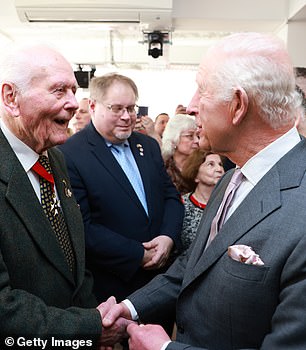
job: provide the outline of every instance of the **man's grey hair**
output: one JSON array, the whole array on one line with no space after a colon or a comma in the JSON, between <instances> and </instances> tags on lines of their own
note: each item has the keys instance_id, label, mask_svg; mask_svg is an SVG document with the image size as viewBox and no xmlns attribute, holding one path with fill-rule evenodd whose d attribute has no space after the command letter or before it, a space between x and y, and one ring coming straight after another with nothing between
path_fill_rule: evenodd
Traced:
<instances>
[{"instance_id":1,"label":"man's grey hair","mask_svg":"<svg viewBox=\"0 0 306 350\"><path fill-rule=\"evenodd\" d=\"M209 63L213 62L212 73L202 71L200 65L199 74L200 78L203 82L202 90L205 90L205 83L211 88L215 97L225 101L230 101L237 88L244 89L250 101L251 105L256 108L261 118L274 128L277 128L294 121L301 103L301 99L295 88L295 72L288 53L282 40L274 36L257 33L238 33L224 38L208 51Z\"/></svg>"}]
</instances>

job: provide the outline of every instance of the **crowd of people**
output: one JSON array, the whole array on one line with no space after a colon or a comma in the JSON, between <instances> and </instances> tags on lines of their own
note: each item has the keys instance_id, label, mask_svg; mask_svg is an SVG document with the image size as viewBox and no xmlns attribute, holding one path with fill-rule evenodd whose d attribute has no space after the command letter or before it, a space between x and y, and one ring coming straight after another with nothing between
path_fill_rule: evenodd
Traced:
<instances>
[{"instance_id":1,"label":"crowd of people","mask_svg":"<svg viewBox=\"0 0 306 350\"><path fill-rule=\"evenodd\" d=\"M306 348L305 324L306 286L306 238L304 215L306 208L306 142L297 129L306 116L302 107L303 93L297 88L296 73L283 42L272 35L256 33L237 33L226 37L210 48L201 63L196 77L197 89L188 106L178 105L173 115L162 112L153 120L148 116L137 116L138 88L133 80L116 72L91 78L88 98L77 101L75 95L78 87L71 65L59 52L44 45L16 46L2 54L0 65L1 93L0 143L2 158L0 173L0 340L5 347L7 338L39 339L52 349L54 339L61 341L62 348L76 346L95 349L110 350L115 346L132 350L201 350L259 349L298 350Z\"/></svg>"}]
</instances>

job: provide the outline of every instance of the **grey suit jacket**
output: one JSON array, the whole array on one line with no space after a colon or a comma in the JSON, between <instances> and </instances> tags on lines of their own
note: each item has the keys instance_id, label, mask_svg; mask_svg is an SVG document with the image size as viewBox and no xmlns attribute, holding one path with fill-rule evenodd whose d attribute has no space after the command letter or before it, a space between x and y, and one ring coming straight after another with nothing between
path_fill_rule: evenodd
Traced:
<instances>
[{"instance_id":1,"label":"grey suit jacket","mask_svg":"<svg viewBox=\"0 0 306 350\"><path fill-rule=\"evenodd\" d=\"M166 274L159 276L147 286L129 297L143 322L150 322L161 309L166 313L176 307L177 323L177 341L170 344L166 350L190 349L214 349L218 350L239 349L287 350L306 349L306 177L306 145L304 139L280 160L261 180L248 195L224 225L215 239L204 253L203 252L209 233L211 222L217 211L232 173L227 173L214 191L207 207L199 228L199 234L190 250L176 261ZM229 257L227 251L228 247L235 244L241 244L251 246L264 262L264 266L247 265L236 261Z\"/></svg>"},{"instance_id":2,"label":"grey suit jacket","mask_svg":"<svg viewBox=\"0 0 306 350\"><path fill-rule=\"evenodd\" d=\"M1 154L0 173L0 335L28 335L44 337L52 335L57 335L63 338L78 338L82 335L97 338L101 333L101 319L95 307L97 303L91 292L92 288L92 277L85 269L85 255L83 226L80 211L74 198L66 194L70 186L63 157L59 151L54 149L49 151L50 162L53 169L56 185L71 238L76 260L76 275L74 279L68 268L65 258L28 178L18 159L0 129L0 150Z\"/></svg>"}]
</instances>

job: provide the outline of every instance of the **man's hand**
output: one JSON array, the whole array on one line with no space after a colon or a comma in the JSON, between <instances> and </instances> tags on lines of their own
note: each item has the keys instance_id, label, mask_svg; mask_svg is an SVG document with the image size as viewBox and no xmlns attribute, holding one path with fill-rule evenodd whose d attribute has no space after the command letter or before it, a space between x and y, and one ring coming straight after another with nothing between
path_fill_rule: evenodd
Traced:
<instances>
[{"instance_id":1,"label":"man's hand","mask_svg":"<svg viewBox=\"0 0 306 350\"><path fill-rule=\"evenodd\" d=\"M126 331L129 324L134 323L134 321L131 321L121 317L115 321L111 327L103 327L102 330L102 335L99 342L100 347L103 346L107 348L114 345L114 344L119 342L123 339L128 337L128 335Z\"/></svg>"},{"instance_id":2,"label":"man's hand","mask_svg":"<svg viewBox=\"0 0 306 350\"><path fill-rule=\"evenodd\" d=\"M145 269L158 269L162 267L166 264L170 254L172 248L174 244L172 239L170 237L163 235L161 235L148 242L143 243L145 250L149 251L154 252L154 254L150 261L143 265L144 270Z\"/></svg>"},{"instance_id":3,"label":"man's hand","mask_svg":"<svg viewBox=\"0 0 306 350\"><path fill-rule=\"evenodd\" d=\"M147 135L151 136L154 135L155 130L154 129L154 123L152 119L150 117L146 116L142 116L141 119L141 125L143 129L145 129Z\"/></svg>"},{"instance_id":4,"label":"man's hand","mask_svg":"<svg viewBox=\"0 0 306 350\"><path fill-rule=\"evenodd\" d=\"M160 135L155 131L154 122L149 116L143 116L141 117L136 119L136 123L134 129L134 131L137 131L145 134L152 137L153 138L158 142L160 146L162 141Z\"/></svg>"},{"instance_id":5,"label":"man's hand","mask_svg":"<svg viewBox=\"0 0 306 350\"><path fill-rule=\"evenodd\" d=\"M151 261L155 255L155 250L151 249L144 249L144 255L142 261L142 267L143 267L150 262L151 262Z\"/></svg>"},{"instance_id":6,"label":"man's hand","mask_svg":"<svg viewBox=\"0 0 306 350\"><path fill-rule=\"evenodd\" d=\"M128 335L130 336L129 343L129 350L160 350L163 345L168 341L170 341L170 338L162 327L158 325L142 325L130 324L127 329Z\"/></svg>"},{"instance_id":7,"label":"man's hand","mask_svg":"<svg viewBox=\"0 0 306 350\"><path fill-rule=\"evenodd\" d=\"M101 318L102 321L105 316L110 310L114 305L117 305L117 302L115 297L112 296L108 298L107 301L103 302L99 305L98 305L96 309L99 311Z\"/></svg>"},{"instance_id":8,"label":"man's hand","mask_svg":"<svg viewBox=\"0 0 306 350\"><path fill-rule=\"evenodd\" d=\"M121 309L117 303L115 297L110 297L107 301L100 304L97 308L100 314L102 322L102 335L99 342L100 349L108 349L116 343L127 337L126 328L133 321L127 320L131 317L121 318L125 312L129 317L129 313L124 310L124 312L121 316Z\"/></svg>"},{"instance_id":9,"label":"man's hand","mask_svg":"<svg viewBox=\"0 0 306 350\"><path fill-rule=\"evenodd\" d=\"M127 320L131 320L131 316L130 312L128 308L125 304L121 302L121 303L113 305L111 308L109 308L107 313L104 313L104 318L103 316L102 323L103 327L107 328L111 327L115 324L118 319L123 318Z\"/></svg>"}]
</instances>

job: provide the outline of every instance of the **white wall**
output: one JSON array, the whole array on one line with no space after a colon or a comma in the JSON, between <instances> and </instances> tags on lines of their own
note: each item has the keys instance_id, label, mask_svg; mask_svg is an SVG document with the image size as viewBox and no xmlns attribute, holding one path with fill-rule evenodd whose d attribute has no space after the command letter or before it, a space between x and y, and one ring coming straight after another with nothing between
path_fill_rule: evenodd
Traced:
<instances>
[{"instance_id":1,"label":"white wall","mask_svg":"<svg viewBox=\"0 0 306 350\"><path fill-rule=\"evenodd\" d=\"M166 112L171 116L174 114L176 106L179 104L188 105L196 89L196 70L165 70L117 70L118 73L125 75L133 79L137 86L139 91L139 99L137 103L139 105L149 107L149 116L154 120L159 113ZM80 88L77 94L78 101L81 97L88 96L88 91ZM98 76L115 70L97 70L95 75Z\"/></svg>"}]
</instances>

